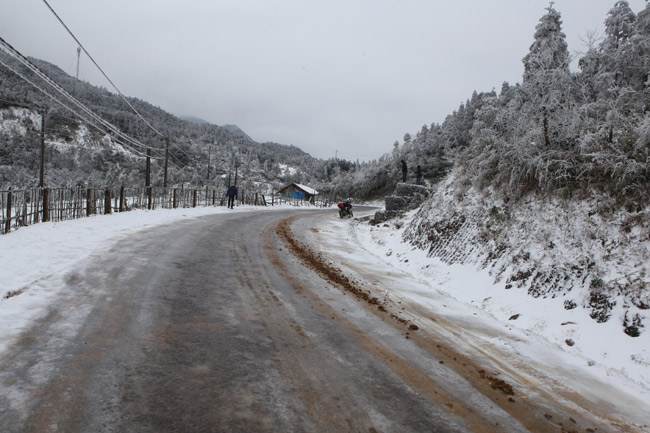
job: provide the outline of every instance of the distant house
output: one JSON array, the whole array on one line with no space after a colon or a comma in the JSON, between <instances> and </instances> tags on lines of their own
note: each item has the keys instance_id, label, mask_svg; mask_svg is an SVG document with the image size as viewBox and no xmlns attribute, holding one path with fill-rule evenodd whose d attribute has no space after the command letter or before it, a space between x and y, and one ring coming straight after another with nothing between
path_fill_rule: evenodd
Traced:
<instances>
[{"instance_id":1,"label":"distant house","mask_svg":"<svg viewBox=\"0 0 650 433\"><path fill-rule=\"evenodd\" d=\"M279 192L282 196L286 198L307 201L313 204L315 200L315 197L319 192L307 186L295 183L292 183L282 188Z\"/></svg>"}]
</instances>

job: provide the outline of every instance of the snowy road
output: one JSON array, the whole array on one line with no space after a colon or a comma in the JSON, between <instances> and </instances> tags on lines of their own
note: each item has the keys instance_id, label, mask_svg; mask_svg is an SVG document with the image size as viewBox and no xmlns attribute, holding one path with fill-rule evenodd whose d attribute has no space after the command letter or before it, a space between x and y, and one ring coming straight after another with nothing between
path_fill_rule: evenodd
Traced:
<instances>
[{"instance_id":1,"label":"snowy road","mask_svg":"<svg viewBox=\"0 0 650 433\"><path fill-rule=\"evenodd\" d=\"M25 329L0 359L0 432L159 432L266 431L325 432L329 431L394 432L489 432L560 431L557 413L565 415L569 432L576 422L564 409L542 411L518 395L513 399L490 371L478 374L472 361L444 350L434 335L408 328L408 313L393 314L394 306L359 297L353 282L337 275L338 265L312 255L292 239L307 243L334 211L308 212L286 211L207 215L131 233L100 254L94 254L65 275L65 285L44 316Z\"/></svg>"},{"instance_id":2,"label":"snowy road","mask_svg":"<svg viewBox=\"0 0 650 433\"><path fill-rule=\"evenodd\" d=\"M512 431L523 431L518 422L496 408L460 378L446 377L474 395L451 396L447 406L438 404L434 384L416 384L427 379L427 374L409 365L407 341L398 331L358 306L357 301L312 274L281 246L272 228L286 213L275 212L208 216L147 230L126 237L107 252L91 258L64 278L68 286L44 317L28 330L2 361L1 432L195 431L459 431L498 419ZM464 420L461 408L467 400L475 400L481 411ZM346 310L355 321L351 322L335 310ZM430 361L432 371L444 368ZM412 350L410 356L422 357L422 353Z\"/></svg>"}]
</instances>

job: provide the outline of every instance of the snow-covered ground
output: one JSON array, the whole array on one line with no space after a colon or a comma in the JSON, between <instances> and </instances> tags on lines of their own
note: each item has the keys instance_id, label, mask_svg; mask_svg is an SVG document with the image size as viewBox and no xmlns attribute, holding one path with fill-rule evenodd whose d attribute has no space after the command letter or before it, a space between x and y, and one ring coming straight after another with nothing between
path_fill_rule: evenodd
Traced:
<instances>
[{"instance_id":1,"label":"snow-covered ground","mask_svg":"<svg viewBox=\"0 0 650 433\"><path fill-rule=\"evenodd\" d=\"M461 335L460 350L479 347L487 353L491 348L510 355L520 370L531 365L531 371L543 371L546 377L584 396L611 403L611 409L639 424L650 424L650 357L650 331L636 338L627 337L615 322L596 323L584 309L565 310L561 299L532 298L522 289L503 290L485 270L465 265L447 265L401 241L404 222L414 214L407 214L404 218L374 227L364 222L340 219L332 209L332 216L324 218L316 232L326 253L338 258L358 271L363 268L365 280L386 292L386 297L411 303L439 320L457 324L456 336ZM205 215L239 212L264 211L264 208L240 207L233 210L222 208L203 208L130 212L63 222L39 224L20 229L0 237L0 273L3 277L0 289L0 352L4 351L15 337L36 318L45 313L48 305L65 286L64 277L79 261L105 250L125 236L151 227ZM410 318L421 327L436 326L436 322L414 313ZM23 291L20 295L7 298L6 294Z\"/></svg>"},{"instance_id":2,"label":"snow-covered ground","mask_svg":"<svg viewBox=\"0 0 650 433\"><path fill-rule=\"evenodd\" d=\"M504 289L503 282L495 284L487 270L470 265L448 265L401 240L404 228L416 212L412 211L399 219L373 226L367 223L331 218L318 227L321 243L339 261L347 262L351 271L367 282L386 291L386 296L399 303L410 302L422 307L419 313L408 318L422 328L430 327L440 333L442 321L452 325L452 337L457 343L457 350L476 353L477 348L486 355L485 362L504 373L504 377L517 382L515 375L526 378L559 398L565 390L597 403L605 412L648 429L650 424L650 331L633 338L623 333L617 321L599 323L589 317L589 311L581 308L565 310L562 298L532 298L524 288Z\"/></svg>"}]
</instances>

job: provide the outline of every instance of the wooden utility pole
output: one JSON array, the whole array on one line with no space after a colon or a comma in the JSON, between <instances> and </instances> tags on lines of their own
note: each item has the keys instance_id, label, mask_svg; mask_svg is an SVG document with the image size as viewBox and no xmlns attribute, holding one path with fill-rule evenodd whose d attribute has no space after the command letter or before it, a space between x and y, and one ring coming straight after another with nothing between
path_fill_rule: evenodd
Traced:
<instances>
[{"instance_id":1,"label":"wooden utility pole","mask_svg":"<svg viewBox=\"0 0 650 433\"><path fill-rule=\"evenodd\" d=\"M92 189L88 187L87 191L86 202L86 216L91 216L93 212L94 201L93 194L94 194Z\"/></svg>"},{"instance_id":2,"label":"wooden utility pole","mask_svg":"<svg viewBox=\"0 0 650 433\"><path fill-rule=\"evenodd\" d=\"M45 121L47 110L43 110L41 113L42 122L41 120L41 155L40 170L40 174L39 187L42 188L44 187L44 175L45 153Z\"/></svg>"},{"instance_id":3,"label":"wooden utility pole","mask_svg":"<svg viewBox=\"0 0 650 433\"><path fill-rule=\"evenodd\" d=\"M145 187L148 198L148 209L151 210L152 208L152 199L151 176L151 149L149 148L147 149L146 168L146 172Z\"/></svg>"},{"instance_id":4,"label":"wooden utility pole","mask_svg":"<svg viewBox=\"0 0 650 433\"><path fill-rule=\"evenodd\" d=\"M167 189L168 177L168 169L169 149L169 140L167 137L166 142L165 162L164 165L164 178L163 187Z\"/></svg>"},{"instance_id":5,"label":"wooden utility pole","mask_svg":"<svg viewBox=\"0 0 650 433\"><path fill-rule=\"evenodd\" d=\"M50 190L48 188L44 188L46 189L43 189L43 206L42 221L47 223L50 219L50 206L49 208L50 203L49 194Z\"/></svg>"},{"instance_id":6,"label":"wooden utility pole","mask_svg":"<svg viewBox=\"0 0 650 433\"><path fill-rule=\"evenodd\" d=\"M111 199L111 195L110 188L107 186L105 190L104 203L104 214L112 214Z\"/></svg>"},{"instance_id":7,"label":"wooden utility pole","mask_svg":"<svg viewBox=\"0 0 650 433\"><path fill-rule=\"evenodd\" d=\"M119 211L119 212L123 212L125 209L124 210L125 198L125 188L123 184L120 188Z\"/></svg>"},{"instance_id":8,"label":"wooden utility pole","mask_svg":"<svg viewBox=\"0 0 650 433\"><path fill-rule=\"evenodd\" d=\"M151 164L151 150L149 147L147 150L146 162L145 181L145 187L150 187Z\"/></svg>"},{"instance_id":9,"label":"wooden utility pole","mask_svg":"<svg viewBox=\"0 0 650 433\"><path fill-rule=\"evenodd\" d=\"M77 50L77 59L76 76L77 81L79 78L79 69L80 61L81 47L78 47Z\"/></svg>"},{"instance_id":10,"label":"wooden utility pole","mask_svg":"<svg viewBox=\"0 0 650 433\"><path fill-rule=\"evenodd\" d=\"M211 180L210 179L211 163L211 146L209 147L208 160L207 177L207 181Z\"/></svg>"}]
</instances>

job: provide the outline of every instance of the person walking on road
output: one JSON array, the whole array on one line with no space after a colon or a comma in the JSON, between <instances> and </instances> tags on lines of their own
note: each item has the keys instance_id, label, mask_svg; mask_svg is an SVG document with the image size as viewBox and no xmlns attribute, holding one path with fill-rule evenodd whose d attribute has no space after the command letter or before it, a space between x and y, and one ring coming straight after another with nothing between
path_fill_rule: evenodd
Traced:
<instances>
[{"instance_id":1,"label":"person walking on road","mask_svg":"<svg viewBox=\"0 0 650 433\"><path fill-rule=\"evenodd\" d=\"M402 180L405 184L406 183L407 175L407 165L405 161L403 160L401 160L400 165L401 163L402 176Z\"/></svg>"},{"instance_id":2,"label":"person walking on road","mask_svg":"<svg viewBox=\"0 0 650 433\"><path fill-rule=\"evenodd\" d=\"M234 203L238 193L237 187L235 185L231 185L227 190L226 194L228 198L228 208L233 209L234 209Z\"/></svg>"}]
</instances>

